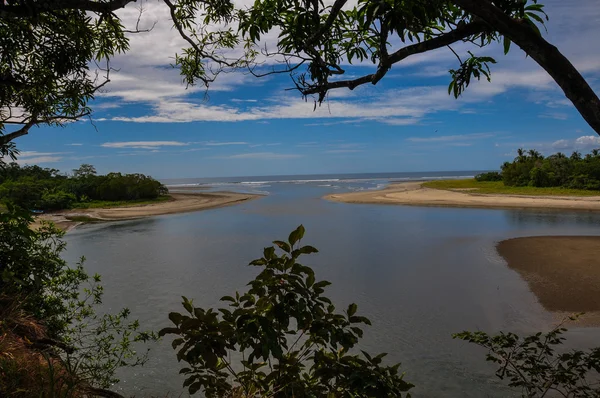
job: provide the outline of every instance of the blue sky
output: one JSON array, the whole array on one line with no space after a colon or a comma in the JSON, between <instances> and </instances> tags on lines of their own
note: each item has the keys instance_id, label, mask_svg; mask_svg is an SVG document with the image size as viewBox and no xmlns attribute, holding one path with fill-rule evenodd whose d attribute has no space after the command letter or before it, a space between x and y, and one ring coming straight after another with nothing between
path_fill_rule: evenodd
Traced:
<instances>
[{"instance_id":1,"label":"blue sky","mask_svg":"<svg viewBox=\"0 0 600 398\"><path fill-rule=\"evenodd\" d=\"M476 55L493 55L500 62L492 69L492 83L481 81L470 86L463 98L456 100L447 94L448 70L457 66L454 56L447 48L413 57L395 66L377 86L363 86L353 91L343 89L332 92L327 102L314 111L314 102L304 102L297 92L284 91L292 85L287 75L258 79L243 73L222 74L206 96L202 87L185 88L177 71L168 67L181 44L159 2L146 2L143 23L157 24L152 32L131 37L131 52L115 59L113 66L120 71L111 75L111 82L94 103L94 125L88 121L72 123L63 128L38 127L16 142L21 152L20 162L69 171L82 163L92 163L100 171L140 172L162 178L256 175L495 169L504 161L512 159L517 147L534 148L546 153L584 151L600 146L600 141L544 71L515 47L508 56L503 56L500 45L477 51ZM550 18L546 37L567 55L599 92L600 88L600 7L597 0L545 0ZM346 68L348 75L357 76L372 72L372 66L360 65ZM134 24L138 13L134 6L120 12L125 23ZM465 53L468 47L460 45L455 50Z\"/></svg>"}]
</instances>

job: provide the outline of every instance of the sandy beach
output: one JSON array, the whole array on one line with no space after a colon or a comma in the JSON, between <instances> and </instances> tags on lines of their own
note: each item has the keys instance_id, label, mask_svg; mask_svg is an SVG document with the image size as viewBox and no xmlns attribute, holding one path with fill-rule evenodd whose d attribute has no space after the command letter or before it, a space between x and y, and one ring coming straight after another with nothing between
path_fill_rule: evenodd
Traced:
<instances>
[{"instance_id":1,"label":"sandy beach","mask_svg":"<svg viewBox=\"0 0 600 398\"><path fill-rule=\"evenodd\" d=\"M585 312L581 324L591 326L600 326L600 236L540 236L510 239L500 242L497 247L498 252L507 262L509 267L517 271L528 283L530 288L544 308L562 317L574 313Z\"/></svg>"},{"instance_id":2,"label":"sandy beach","mask_svg":"<svg viewBox=\"0 0 600 398\"><path fill-rule=\"evenodd\" d=\"M349 203L388 204L424 206L435 206L489 208L523 208L562 209L600 211L600 196L577 197L573 196L537 196L476 194L468 191L446 190L435 189L423 187L421 182L409 182L405 183L393 184L381 190L365 191L326 195L325 199L333 201Z\"/></svg>"},{"instance_id":3,"label":"sandy beach","mask_svg":"<svg viewBox=\"0 0 600 398\"><path fill-rule=\"evenodd\" d=\"M41 220L46 220L54 222L58 227L67 230L81 223L68 218L77 217L85 217L101 221L115 221L170 214L189 212L210 209L237 204L260 197L260 195L236 193L230 192L214 192L212 193L170 193L171 200L152 204L127 206L111 208L75 209L51 213L36 217L36 224Z\"/></svg>"}]
</instances>

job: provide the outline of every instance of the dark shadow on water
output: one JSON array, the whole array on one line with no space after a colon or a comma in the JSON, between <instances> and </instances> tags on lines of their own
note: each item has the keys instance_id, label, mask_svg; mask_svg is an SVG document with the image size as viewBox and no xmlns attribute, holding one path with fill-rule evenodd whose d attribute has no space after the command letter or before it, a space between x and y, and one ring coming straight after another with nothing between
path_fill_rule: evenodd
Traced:
<instances>
[{"instance_id":1,"label":"dark shadow on water","mask_svg":"<svg viewBox=\"0 0 600 398\"><path fill-rule=\"evenodd\" d=\"M592 226L596 225L600 226L600 218L597 213L589 212L571 212L557 211L521 210L515 211L511 210L503 212L510 226L514 226L529 225L555 225L574 224L580 226Z\"/></svg>"}]
</instances>

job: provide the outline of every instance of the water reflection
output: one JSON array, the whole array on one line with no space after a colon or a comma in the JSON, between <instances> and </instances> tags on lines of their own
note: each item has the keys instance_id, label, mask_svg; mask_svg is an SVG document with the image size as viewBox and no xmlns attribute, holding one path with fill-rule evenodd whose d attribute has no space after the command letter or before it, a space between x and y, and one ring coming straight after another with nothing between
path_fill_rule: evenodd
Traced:
<instances>
[{"instance_id":1,"label":"water reflection","mask_svg":"<svg viewBox=\"0 0 600 398\"><path fill-rule=\"evenodd\" d=\"M561 226L567 224L575 224L581 226L600 226L600 218L597 213L581 211L561 211L535 210L516 210L504 211L505 216L510 224L516 226L525 225L529 226L534 225L552 225Z\"/></svg>"}]
</instances>

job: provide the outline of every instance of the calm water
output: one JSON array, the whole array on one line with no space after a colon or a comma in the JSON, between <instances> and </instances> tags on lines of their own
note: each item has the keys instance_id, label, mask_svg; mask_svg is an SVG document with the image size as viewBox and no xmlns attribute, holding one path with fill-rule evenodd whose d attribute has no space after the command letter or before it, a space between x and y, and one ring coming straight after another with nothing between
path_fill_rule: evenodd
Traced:
<instances>
[{"instance_id":1,"label":"calm water","mask_svg":"<svg viewBox=\"0 0 600 398\"><path fill-rule=\"evenodd\" d=\"M115 311L126 305L145 327L157 330L168 325L167 312L180 310L180 296L185 295L201 306L214 306L222 296L243 288L257 270L245 265L261 255L262 249L275 239L284 239L291 230L301 223L307 228L305 243L315 245L321 253L306 257L303 263L314 267L318 278L333 281L329 294L341 309L356 301L360 312L372 319L373 327L367 329L361 348L373 352L388 352L390 361L401 362L407 379L417 385L412 394L417 397L502 397L511 395L496 380L479 349L451 339L451 333L466 329L490 331L509 330L522 333L548 329L554 321L551 315L543 310L520 277L508 268L495 251L495 242L511 237L537 235L600 234L600 214L582 213L362 205L326 202L320 198L327 193L376 188L390 181L443 176L413 173L399 175L295 178L228 179L224 181L186 180L166 181L171 184L215 184L212 189L268 192L264 198L236 206L192 213L156 217L135 221L86 226L69 232L67 257L71 262L85 254L88 271L102 274L105 288L104 309ZM161 396L167 393L178 397L182 390L178 364L168 340L154 347L151 360L145 367L126 372L119 388L126 393ZM570 330L570 343L581 348L599 343L600 330L589 328ZM467 171L446 176L473 175Z\"/></svg>"}]
</instances>

